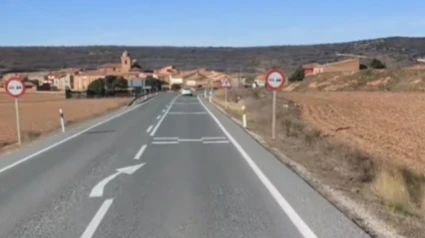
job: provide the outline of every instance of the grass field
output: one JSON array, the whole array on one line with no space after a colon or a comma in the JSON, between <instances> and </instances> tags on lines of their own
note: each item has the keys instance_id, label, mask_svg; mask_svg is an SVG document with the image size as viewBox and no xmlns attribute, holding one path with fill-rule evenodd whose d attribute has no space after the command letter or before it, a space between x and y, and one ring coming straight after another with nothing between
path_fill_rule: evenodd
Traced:
<instances>
[{"instance_id":1,"label":"grass field","mask_svg":"<svg viewBox=\"0 0 425 238\"><path fill-rule=\"evenodd\" d=\"M60 127L59 112L59 108L63 109L67 123L73 123L95 117L128 104L131 99L127 98L107 99L86 99L66 100L63 94L46 94L28 93L19 99L19 106L21 126L21 136L23 141L27 141L38 137L45 133L50 132ZM0 93L0 148L17 142L16 122L14 100L4 93Z\"/></svg>"}]
</instances>

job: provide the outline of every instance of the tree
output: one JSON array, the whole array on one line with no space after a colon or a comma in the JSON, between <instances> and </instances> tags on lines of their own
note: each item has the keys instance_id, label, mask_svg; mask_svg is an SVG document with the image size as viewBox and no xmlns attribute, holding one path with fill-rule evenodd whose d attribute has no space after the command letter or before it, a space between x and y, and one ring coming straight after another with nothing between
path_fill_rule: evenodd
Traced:
<instances>
[{"instance_id":1,"label":"tree","mask_svg":"<svg viewBox=\"0 0 425 238\"><path fill-rule=\"evenodd\" d=\"M386 67L386 65L382 62L379 60L375 58L373 59L372 60L370 64L370 67L374 69L385 69Z\"/></svg>"},{"instance_id":2,"label":"tree","mask_svg":"<svg viewBox=\"0 0 425 238\"><path fill-rule=\"evenodd\" d=\"M104 96L105 94L105 80L102 78L100 78L95 80L89 84L87 90L89 95L90 94L101 96Z\"/></svg>"},{"instance_id":3,"label":"tree","mask_svg":"<svg viewBox=\"0 0 425 238\"><path fill-rule=\"evenodd\" d=\"M122 77L112 76L106 76L105 78L101 78L97 79L89 84L88 87L88 91L92 94L100 96L105 96L106 91L111 91L122 90L128 88L128 85L127 80Z\"/></svg>"},{"instance_id":4,"label":"tree","mask_svg":"<svg viewBox=\"0 0 425 238\"><path fill-rule=\"evenodd\" d=\"M151 86L152 90L160 91L162 86L162 81L157 79L152 76L147 76L146 80L145 82L146 86Z\"/></svg>"},{"instance_id":5,"label":"tree","mask_svg":"<svg viewBox=\"0 0 425 238\"><path fill-rule=\"evenodd\" d=\"M303 68L302 67L298 67L295 71L289 78L289 80L290 82L301 81L305 78L305 72Z\"/></svg>"},{"instance_id":6,"label":"tree","mask_svg":"<svg viewBox=\"0 0 425 238\"><path fill-rule=\"evenodd\" d=\"M111 89L114 90L120 90L127 89L128 87L128 82L125 78L121 77L116 78L113 82L112 80L111 86Z\"/></svg>"},{"instance_id":7,"label":"tree","mask_svg":"<svg viewBox=\"0 0 425 238\"><path fill-rule=\"evenodd\" d=\"M180 90L181 88L181 84L172 84L171 86L171 90L176 91Z\"/></svg>"}]
</instances>

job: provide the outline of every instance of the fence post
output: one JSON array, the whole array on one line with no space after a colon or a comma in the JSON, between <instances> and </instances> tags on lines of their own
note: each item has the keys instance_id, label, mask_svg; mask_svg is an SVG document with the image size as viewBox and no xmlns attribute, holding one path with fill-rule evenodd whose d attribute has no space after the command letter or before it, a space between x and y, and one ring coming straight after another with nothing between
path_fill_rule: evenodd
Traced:
<instances>
[{"instance_id":1,"label":"fence post","mask_svg":"<svg viewBox=\"0 0 425 238\"><path fill-rule=\"evenodd\" d=\"M62 131L63 132L65 132L65 127L64 114L62 109L60 107L59 111L60 115L60 120Z\"/></svg>"}]
</instances>

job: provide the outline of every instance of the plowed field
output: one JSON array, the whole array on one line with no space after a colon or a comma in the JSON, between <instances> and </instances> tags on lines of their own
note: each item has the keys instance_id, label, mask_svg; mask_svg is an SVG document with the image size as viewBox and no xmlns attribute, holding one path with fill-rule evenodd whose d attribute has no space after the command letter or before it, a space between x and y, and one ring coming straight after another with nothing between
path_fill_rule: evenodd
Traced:
<instances>
[{"instance_id":1,"label":"plowed field","mask_svg":"<svg viewBox=\"0 0 425 238\"><path fill-rule=\"evenodd\" d=\"M59 109L62 108L67 122L75 122L85 120L102 114L108 111L118 108L127 104L131 100L128 98L106 99L85 99L65 100L64 95L27 93L23 96L19 103L22 138L24 140L29 140L56 129L60 127L59 113ZM5 145L11 144L17 141L15 110L14 101L6 93L0 93L0 148Z\"/></svg>"},{"instance_id":2,"label":"plowed field","mask_svg":"<svg viewBox=\"0 0 425 238\"><path fill-rule=\"evenodd\" d=\"M420 172L425 173L425 93L396 93L364 92L339 92L325 93L284 93L285 97L294 101L301 105L304 119L318 129L344 142L361 148L374 155L398 165L407 166Z\"/></svg>"}]
</instances>

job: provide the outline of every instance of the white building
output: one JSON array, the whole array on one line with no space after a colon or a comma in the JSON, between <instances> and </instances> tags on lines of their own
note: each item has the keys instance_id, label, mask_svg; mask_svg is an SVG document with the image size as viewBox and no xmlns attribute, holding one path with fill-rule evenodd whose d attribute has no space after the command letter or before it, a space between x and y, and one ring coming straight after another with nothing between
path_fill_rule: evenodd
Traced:
<instances>
[{"instance_id":1,"label":"white building","mask_svg":"<svg viewBox=\"0 0 425 238\"><path fill-rule=\"evenodd\" d=\"M75 77L71 74L67 74L55 79L54 77L53 82L53 86L59 89L59 90L63 90L68 89L66 88L72 89L74 78Z\"/></svg>"}]
</instances>

